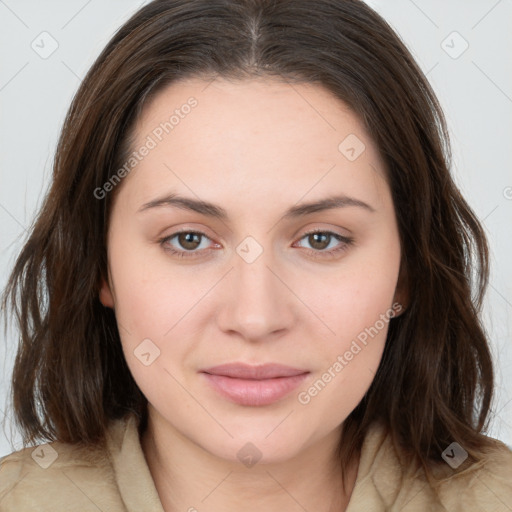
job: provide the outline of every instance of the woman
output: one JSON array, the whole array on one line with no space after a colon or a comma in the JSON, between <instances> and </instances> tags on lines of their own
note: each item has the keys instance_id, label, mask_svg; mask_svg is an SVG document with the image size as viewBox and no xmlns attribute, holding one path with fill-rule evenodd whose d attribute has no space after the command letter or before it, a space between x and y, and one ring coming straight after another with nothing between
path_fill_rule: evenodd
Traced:
<instances>
[{"instance_id":1,"label":"woman","mask_svg":"<svg viewBox=\"0 0 512 512\"><path fill-rule=\"evenodd\" d=\"M117 32L92 67L72 103L58 147L51 189L15 266L3 299L18 318L21 336L12 382L14 413L26 447L0 460L0 511L15 510L279 510L354 511L363 510L509 510L512 506L512 454L504 444L485 435L493 389L492 359L479 315L488 275L487 245L483 229L449 176L449 144L443 113L426 79L391 27L364 3L354 0L290 1L156 0L143 7ZM27 446L37 440L50 441L37 447Z\"/></svg>"}]
</instances>

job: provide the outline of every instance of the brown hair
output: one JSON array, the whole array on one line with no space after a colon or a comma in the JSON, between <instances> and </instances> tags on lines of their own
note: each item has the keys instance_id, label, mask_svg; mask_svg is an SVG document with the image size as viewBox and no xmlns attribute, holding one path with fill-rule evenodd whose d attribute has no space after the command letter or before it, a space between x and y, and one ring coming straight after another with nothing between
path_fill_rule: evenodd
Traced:
<instances>
[{"instance_id":1,"label":"brown hair","mask_svg":"<svg viewBox=\"0 0 512 512\"><path fill-rule=\"evenodd\" d=\"M98 301L100 279L107 276L106 235L113 193L98 201L93 191L111 179L130 153L130 131L147 101L170 83L186 77L243 79L261 76L322 85L351 107L362 120L382 156L394 202L402 249L401 275L405 276L410 298L406 312L391 321L382 361L370 389L346 420L339 455L344 466L359 449L368 427L374 420L382 420L395 439L427 469L454 440L477 460L491 441L484 436L493 390L493 367L486 336L479 316L488 278L488 247L482 227L454 184L449 172L451 155L445 119L432 88L407 49L387 22L360 0L155 0L142 8L118 30L85 77L68 112L57 149L51 187L10 276L2 307L14 311L21 334L12 379L13 410L25 444L41 439L101 445L109 421L134 412L145 426L148 405L125 363L114 313Z\"/></svg>"}]
</instances>

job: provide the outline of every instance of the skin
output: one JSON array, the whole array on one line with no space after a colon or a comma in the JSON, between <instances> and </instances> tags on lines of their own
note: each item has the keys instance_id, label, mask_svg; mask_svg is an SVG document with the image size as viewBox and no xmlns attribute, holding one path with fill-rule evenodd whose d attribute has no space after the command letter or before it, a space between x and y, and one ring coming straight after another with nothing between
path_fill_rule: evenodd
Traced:
<instances>
[{"instance_id":1,"label":"skin","mask_svg":"<svg viewBox=\"0 0 512 512\"><path fill-rule=\"evenodd\" d=\"M103 281L99 297L105 306L114 308L126 360L137 384L149 401L149 424L140 441L165 511L203 510L290 511L345 511L355 482L358 459L349 466L347 492L340 488L341 470L335 454L345 420L369 388L382 356L388 324L377 333L308 404L299 403L298 393L309 389L348 349L360 333L377 322L397 302L405 303L404 292L399 284L400 244L394 208L381 157L357 116L346 105L318 84L288 84L271 78L231 82L220 78L209 83L195 78L173 84L157 95L145 108L136 125L134 149L139 148L156 127L192 96L199 102L123 180L116 193L108 234L109 283ZM275 362L309 370L311 374L297 390L269 406L245 406L232 403L208 386L200 369L235 361L257 364ZM214 203L227 210L227 221L168 205L138 211L141 206L171 192ZM344 194L369 204L374 211L353 205L321 211L299 218L282 219L287 208L335 194ZM366 149L352 162L337 148L348 134L356 134ZM250 264L235 251L247 236L253 237L264 251ZM160 355L146 367L133 352L147 338L160 350ZM245 467L236 454L249 441L261 452L261 458L253 467ZM353 238L353 244L344 244L332 236L319 241L305 234L315 228ZM189 242L177 236L160 243L181 228L206 234ZM196 257L178 258L164 249L170 246L180 252L195 252ZM327 258L325 251L340 247L345 249Z\"/></svg>"}]
</instances>

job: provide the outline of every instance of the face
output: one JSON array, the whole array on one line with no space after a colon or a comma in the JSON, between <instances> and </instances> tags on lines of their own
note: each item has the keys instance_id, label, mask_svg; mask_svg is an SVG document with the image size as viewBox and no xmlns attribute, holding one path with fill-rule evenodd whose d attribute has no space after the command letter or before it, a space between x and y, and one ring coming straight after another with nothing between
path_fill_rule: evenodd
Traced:
<instances>
[{"instance_id":1,"label":"face","mask_svg":"<svg viewBox=\"0 0 512 512\"><path fill-rule=\"evenodd\" d=\"M236 462L242 446L253 442L265 462L286 460L320 443L339 438L343 422L368 390L380 362L390 319L401 311L391 307L402 299L397 285L400 263L400 244L393 204L380 156L359 119L346 105L317 84L288 84L268 79L232 82L218 79L210 83L198 80L177 81L158 95L146 107L135 128L134 156L116 194L108 231L109 282L103 282L100 297L104 305L115 310L125 358L137 384L149 401L150 418L175 436L186 439L221 458ZM268 368L269 374L237 375L206 370L229 362L255 366L273 363L293 368Z\"/></svg>"}]
</instances>

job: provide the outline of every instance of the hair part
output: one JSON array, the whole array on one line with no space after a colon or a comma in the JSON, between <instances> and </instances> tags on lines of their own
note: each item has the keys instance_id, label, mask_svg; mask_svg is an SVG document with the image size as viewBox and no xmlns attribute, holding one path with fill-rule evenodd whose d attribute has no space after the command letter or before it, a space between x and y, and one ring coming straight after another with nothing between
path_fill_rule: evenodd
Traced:
<instances>
[{"instance_id":1,"label":"hair part","mask_svg":"<svg viewBox=\"0 0 512 512\"><path fill-rule=\"evenodd\" d=\"M141 432L147 422L147 401L134 381L124 359L114 312L99 302L100 279L107 278L106 236L112 203L121 185L101 200L94 199L93 191L112 178L132 150L132 130L145 105L166 86L185 78L245 80L258 77L321 85L358 114L383 158L395 208L402 250L401 274L410 298L407 311L391 321L382 360L370 389L345 422L339 457L344 468L359 450L370 423L382 420L397 442L429 472L432 462L441 460L441 452L455 440L477 461L492 442L483 435L493 394L493 367L487 339L479 316L488 279L488 247L482 227L450 177L450 142L443 113L434 92L408 50L385 20L360 0L243 0L156 0L143 7L118 30L94 63L72 101L59 140L50 189L11 274L3 298L3 309L12 309L19 329L19 344L11 382L15 419L26 445L38 439L87 444L102 444L109 421L133 412L139 417Z\"/></svg>"}]
</instances>

